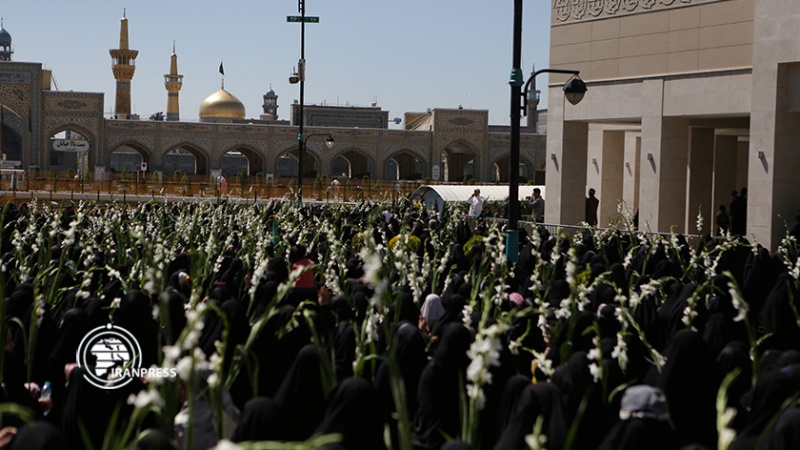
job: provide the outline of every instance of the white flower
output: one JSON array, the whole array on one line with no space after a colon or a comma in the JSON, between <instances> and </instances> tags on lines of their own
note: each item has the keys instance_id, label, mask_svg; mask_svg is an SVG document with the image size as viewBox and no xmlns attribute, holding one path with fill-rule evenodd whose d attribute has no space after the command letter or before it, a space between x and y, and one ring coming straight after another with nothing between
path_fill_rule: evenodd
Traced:
<instances>
[{"instance_id":1,"label":"white flower","mask_svg":"<svg viewBox=\"0 0 800 450\"><path fill-rule=\"evenodd\" d=\"M472 305L466 303L462 311L462 321L467 328L471 328L471 323L472 319L473 309Z\"/></svg>"},{"instance_id":2,"label":"white flower","mask_svg":"<svg viewBox=\"0 0 800 450\"><path fill-rule=\"evenodd\" d=\"M215 347L217 348L217 352L213 353L209 358L209 362L214 370L221 370L223 358L220 354L221 345L221 341L215 341Z\"/></svg>"},{"instance_id":3,"label":"white flower","mask_svg":"<svg viewBox=\"0 0 800 450\"><path fill-rule=\"evenodd\" d=\"M182 380L186 382L190 381L192 377L193 367L193 362L191 356L185 356L179 360L176 366L176 370L179 376Z\"/></svg>"},{"instance_id":4,"label":"white flower","mask_svg":"<svg viewBox=\"0 0 800 450\"><path fill-rule=\"evenodd\" d=\"M603 371L602 366L599 365L595 363L590 363L589 368L590 372L593 378L595 383L601 380L603 375Z\"/></svg>"},{"instance_id":5,"label":"white flower","mask_svg":"<svg viewBox=\"0 0 800 450\"><path fill-rule=\"evenodd\" d=\"M699 209L696 221L696 225L698 232L701 232L703 229L703 222L704 224L702 213Z\"/></svg>"},{"instance_id":6,"label":"white flower","mask_svg":"<svg viewBox=\"0 0 800 450\"><path fill-rule=\"evenodd\" d=\"M189 350L196 347L199 341L200 333L197 329L191 329L186 335L183 341L183 346L182 344L183 349Z\"/></svg>"},{"instance_id":7,"label":"white flower","mask_svg":"<svg viewBox=\"0 0 800 450\"><path fill-rule=\"evenodd\" d=\"M733 305L737 311L737 315L734 319L735 323L745 319L747 315L749 307L742 297L741 293L733 281L729 281L728 284L729 293L731 296Z\"/></svg>"},{"instance_id":8,"label":"white flower","mask_svg":"<svg viewBox=\"0 0 800 450\"><path fill-rule=\"evenodd\" d=\"M214 389L220 386L220 379L219 375L215 372L213 372L208 376L207 381L209 388Z\"/></svg>"},{"instance_id":9,"label":"white flower","mask_svg":"<svg viewBox=\"0 0 800 450\"><path fill-rule=\"evenodd\" d=\"M159 391L156 389L151 389L149 390L141 390L137 395L132 394L128 397L127 402L130 405L134 405L135 408L142 409L153 407L158 409L164 406L164 402L160 395Z\"/></svg>"},{"instance_id":10,"label":"white flower","mask_svg":"<svg viewBox=\"0 0 800 450\"><path fill-rule=\"evenodd\" d=\"M617 342L613 350L612 349L611 357L617 359L619 366L625 372L628 364L628 359L626 343L620 333L618 333L617 338Z\"/></svg>"},{"instance_id":11,"label":"white flower","mask_svg":"<svg viewBox=\"0 0 800 450\"><path fill-rule=\"evenodd\" d=\"M241 447L234 443L226 439L223 439L218 442L216 447L214 448L217 450L243 450L243 447Z\"/></svg>"},{"instance_id":12,"label":"white flower","mask_svg":"<svg viewBox=\"0 0 800 450\"><path fill-rule=\"evenodd\" d=\"M163 357L164 355L163 363L164 368L174 368L177 361L181 354L181 349L176 346L168 346L163 346Z\"/></svg>"},{"instance_id":13,"label":"white flower","mask_svg":"<svg viewBox=\"0 0 800 450\"><path fill-rule=\"evenodd\" d=\"M505 327L499 324L495 324L480 331L471 345L467 353L471 360L470 364L467 369L467 379L469 383L467 392L470 399L474 401L480 411L485 403L485 395L483 391L483 386L492 382L492 376L490 370L490 366L500 366L499 356L502 345L499 337L504 333Z\"/></svg>"},{"instance_id":14,"label":"white flower","mask_svg":"<svg viewBox=\"0 0 800 450\"><path fill-rule=\"evenodd\" d=\"M118 298L114 298L111 303L110 306L112 309L116 309L120 308L121 302L121 298L117 297Z\"/></svg>"},{"instance_id":15,"label":"white flower","mask_svg":"<svg viewBox=\"0 0 800 450\"><path fill-rule=\"evenodd\" d=\"M377 251L370 251L366 248L363 248L359 255L364 263L363 267L364 273L363 279L368 285L373 286L377 285L380 279L380 271L383 265L382 259L381 258Z\"/></svg>"},{"instance_id":16,"label":"white flower","mask_svg":"<svg viewBox=\"0 0 800 450\"><path fill-rule=\"evenodd\" d=\"M467 388L467 394L470 399L473 399L476 403L478 410L482 410L484 408L486 399L484 392L481 386L477 385L470 384Z\"/></svg>"},{"instance_id":17,"label":"white flower","mask_svg":"<svg viewBox=\"0 0 800 450\"><path fill-rule=\"evenodd\" d=\"M378 326L380 318L381 318L379 314L375 313L370 315L367 319L366 326L366 332L367 340L371 342L378 342Z\"/></svg>"},{"instance_id":18,"label":"white flower","mask_svg":"<svg viewBox=\"0 0 800 450\"><path fill-rule=\"evenodd\" d=\"M546 450L547 436L543 434L541 434L541 430L543 422L543 416L539 416L539 417L535 426L534 434L526 435L525 437L525 441L528 446L531 450Z\"/></svg>"},{"instance_id":19,"label":"white flower","mask_svg":"<svg viewBox=\"0 0 800 450\"><path fill-rule=\"evenodd\" d=\"M720 434L718 439L719 443L719 448L729 448L734 441L736 437L736 431L730 428L724 428Z\"/></svg>"}]
</instances>

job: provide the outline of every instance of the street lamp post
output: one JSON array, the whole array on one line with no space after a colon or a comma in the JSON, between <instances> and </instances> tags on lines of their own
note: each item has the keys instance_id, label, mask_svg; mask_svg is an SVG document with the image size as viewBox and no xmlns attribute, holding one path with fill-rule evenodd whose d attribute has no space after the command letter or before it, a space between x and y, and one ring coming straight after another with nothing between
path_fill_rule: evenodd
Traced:
<instances>
[{"instance_id":1,"label":"street lamp post","mask_svg":"<svg viewBox=\"0 0 800 450\"><path fill-rule=\"evenodd\" d=\"M302 203L303 165L303 158L305 150L305 140L303 132L304 122L304 92L305 70L305 56L304 51L305 29L305 0L298 0L298 5L301 16L301 56L298 65L298 71L300 88L299 97L299 110L298 119L299 123L298 140L298 203Z\"/></svg>"},{"instance_id":2,"label":"street lamp post","mask_svg":"<svg viewBox=\"0 0 800 450\"><path fill-rule=\"evenodd\" d=\"M306 22L315 23L319 23L319 17L306 17L305 12L305 0L298 0L298 11L301 16L287 16L287 22L300 22L301 26L301 54L297 69L289 78L291 84L300 83L298 122L298 200L302 204L302 177L303 157L306 139L303 133L304 125L304 92L305 70L305 26Z\"/></svg>"},{"instance_id":3,"label":"street lamp post","mask_svg":"<svg viewBox=\"0 0 800 450\"><path fill-rule=\"evenodd\" d=\"M523 0L514 0L513 50L512 57L512 69L509 83L511 87L510 104L511 135L510 139L509 190L508 222L506 230L506 255L511 262L517 262L519 255L518 249L519 240L518 222L520 217L519 186L520 121L523 113L526 109L528 100L527 95L532 83L535 92L535 77L541 73L558 73L574 75L565 84L563 88L568 101L574 105L581 101L587 89L585 84L578 76L580 72L576 70L554 69L544 69L534 72L526 82L524 82L521 67L522 17Z\"/></svg>"}]
</instances>

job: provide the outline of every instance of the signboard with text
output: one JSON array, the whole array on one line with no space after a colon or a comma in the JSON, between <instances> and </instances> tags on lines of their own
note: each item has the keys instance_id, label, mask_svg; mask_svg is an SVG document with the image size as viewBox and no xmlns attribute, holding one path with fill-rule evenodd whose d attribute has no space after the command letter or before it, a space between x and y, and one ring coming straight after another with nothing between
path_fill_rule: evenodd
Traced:
<instances>
[{"instance_id":1,"label":"signboard with text","mask_svg":"<svg viewBox=\"0 0 800 450\"><path fill-rule=\"evenodd\" d=\"M308 16L304 17L304 21L302 16L287 16L287 22L293 22L297 23L301 22L310 23L319 23L319 17L315 16Z\"/></svg>"},{"instance_id":2,"label":"signboard with text","mask_svg":"<svg viewBox=\"0 0 800 450\"><path fill-rule=\"evenodd\" d=\"M53 139L53 150L57 151L68 152L83 152L89 150L89 142L85 140L69 139Z\"/></svg>"}]
</instances>

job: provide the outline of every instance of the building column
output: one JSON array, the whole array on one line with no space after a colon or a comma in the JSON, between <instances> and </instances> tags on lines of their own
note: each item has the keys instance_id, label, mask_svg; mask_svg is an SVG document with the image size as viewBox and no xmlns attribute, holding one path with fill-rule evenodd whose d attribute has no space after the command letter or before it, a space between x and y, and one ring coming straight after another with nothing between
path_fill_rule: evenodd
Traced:
<instances>
[{"instance_id":1,"label":"building column","mask_svg":"<svg viewBox=\"0 0 800 450\"><path fill-rule=\"evenodd\" d=\"M666 117L662 116L663 104L663 80L651 80L643 82L643 96L642 101L645 106L642 118L642 138L640 192L639 229L665 232L673 231L680 233L684 232L686 212L687 172L688 152L689 124L688 119Z\"/></svg>"},{"instance_id":2,"label":"building column","mask_svg":"<svg viewBox=\"0 0 800 450\"><path fill-rule=\"evenodd\" d=\"M219 140L220 139L213 139L211 147L208 152L207 159L207 163L206 174L211 175L213 171L221 171L221 158L225 153L220 150L221 146ZM215 129L215 134L220 132L218 125ZM199 166L198 171L199 173Z\"/></svg>"},{"instance_id":3,"label":"building column","mask_svg":"<svg viewBox=\"0 0 800 450\"><path fill-rule=\"evenodd\" d=\"M602 181L604 174L602 170L604 162L603 156L605 131L603 125L599 124L589 124L587 148L586 167L586 186L584 195L588 197L588 188L594 188L597 192L597 198L601 199L600 206L602 208ZM598 221L602 224L600 209L598 207Z\"/></svg>"},{"instance_id":4,"label":"building column","mask_svg":"<svg viewBox=\"0 0 800 450\"><path fill-rule=\"evenodd\" d=\"M625 133L621 131L603 131L603 137L601 168L601 183L598 193L599 200L598 223L601 227L609 225L613 222L618 222L619 218L617 212L618 203L623 197L625 148Z\"/></svg>"},{"instance_id":5,"label":"building column","mask_svg":"<svg viewBox=\"0 0 800 450\"><path fill-rule=\"evenodd\" d=\"M624 159L623 184L623 193L621 198L625 202L626 212L630 214L630 219L632 219L634 214L639 208L639 201L641 146L641 132L626 132L624 139Z\"/></svg>"},{"instance_id":6,"label":"building column","mask_svg":"<svg viewBox=\"0 0 800 450\"><path fill-rule=\"evenodd\" d=\"M685 231L690 234L702 234L710 232L713 234L712 221L715 211L713 204L714 146L715 130L711 128L691 127L690 132L687 169L688 173L688 188L686 198L686 218ZM697 228L697 219L698 213L702 215L704 222L702 231Z\"/></svg>"},{"instance_id":7,"label":"building column","mask_svg":"<svg viewBox=\"0 0 800 450\"><path fill-rule=\"evenodd\" d=\"M748 173L747 236L754 236L756 241L774 251L779 245L785 234L784 220L789 221L800 209L800 197L796 194L800 187L800 178L796 175L800 169L800 153L796 150L800 142L800 129L797 125L797 117L800 109L800 55L796 35L790 32L782 33L775 30L796 30L800 22L800 2L756 0L753 45L753 59L750 144L748 162Z\"/></svg>"},{"instance_id":8,"label":"building column","mask_svg":"<svg viewBox=\"0 0 800 450\"><path fill-rule=\"evenodd\" d=\"M582 122L565 121L564 109L566 101L561 87L549 88L548 113L548 124L546 165L545 202L545 223L576 225L585 219L585 189L587 172L587 155L589 124Z\"/></svg>"},{"instance_id":9,"label":"building column","mask_svg":"<svg viewBox=\"0 0 800 450\"><path fill-rule=\"evenodd\" d=\"M712 203L714 216L708 221L711 227L709 231L716 235L716 222L715 217L720 205L725 205L727 214L731 214L729 208L731 200L731 192L738 189L737 179L738 163L738 148L739 144L737 136L723 135L716 135L714 145L714 160L713 199Z\"/></svg>"}]
</instances>

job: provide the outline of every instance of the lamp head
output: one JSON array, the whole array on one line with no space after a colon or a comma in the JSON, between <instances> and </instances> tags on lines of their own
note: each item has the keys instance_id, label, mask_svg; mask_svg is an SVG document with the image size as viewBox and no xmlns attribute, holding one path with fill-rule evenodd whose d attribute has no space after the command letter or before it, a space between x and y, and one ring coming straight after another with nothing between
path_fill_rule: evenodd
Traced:
<instances>
[{"instance_id":1,"label":"lamp head","mask_svg":"<svg viewBox=\"0 0 800 450\"><path fill-rule=\"evenodd\" d=\"M563 89L566 99L573 105L577 105L583 98L587 90L586 83L576 75L571 78L564 84Z\"/></svg>"},{"instance_id":2,"label":"lamp head","mask_svg":"<svg viewBox=\"0 0 800 450\"><path fill-rule=\"evenodd\" d=\"M335 142L333 137L330 135L329 135L325 142L325 144L329 149L333 147L334 143Z\"/></svg>"}]
</instances>

